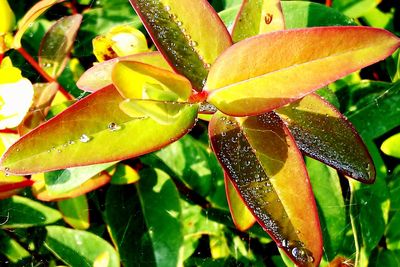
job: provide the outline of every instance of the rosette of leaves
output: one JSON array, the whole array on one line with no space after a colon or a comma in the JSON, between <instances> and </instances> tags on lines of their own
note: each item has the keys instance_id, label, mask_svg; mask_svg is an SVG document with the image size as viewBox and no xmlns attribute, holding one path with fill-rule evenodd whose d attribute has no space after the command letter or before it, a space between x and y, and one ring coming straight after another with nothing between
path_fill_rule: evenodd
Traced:
<instances>
[{"instance_id":1,"label":"rosette of leaves","mask_svg":"<svg viewBox=\"0 0 400 267\"><path fill-rule=\"evenodd\" d=\"M230 203L233 211L244 203L257 221L291 259L298 266L318 266L322 255L322 238L316 206L303 159L302 153L321 161L349 177L370 184L375 180L374 165L362 141L350 123L331 104L312 92L356 70L384 59L400 46L400 40L387 31L368 27L326 27L284 30L284 21L278 1L244 1L237 18L231 36L217 14L205 0L190 1L178 0L130 0L158 50L110 60L99 64L86 72L78 83L81 88L93 93L21 138L4 155L1 162L2 171L22 175L79 166L110 162L136 157L159 149L187 134L196 122L199 113L213 113L209 126L209 134L212 147L231 184L227 189L229 198L237 198Z\"/></svg>"}]
</instances>

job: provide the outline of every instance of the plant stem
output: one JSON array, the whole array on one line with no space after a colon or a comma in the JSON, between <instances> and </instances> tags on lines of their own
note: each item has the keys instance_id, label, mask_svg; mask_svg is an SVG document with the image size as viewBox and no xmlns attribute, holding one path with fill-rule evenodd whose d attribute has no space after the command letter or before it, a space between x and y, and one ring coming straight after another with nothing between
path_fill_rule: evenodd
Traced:
<instances>
[{"instance_id":1,"label":"plant stem","mask_svg":"<svg viewBox=\"0 0 400 267\"><path fill-rule=\"evenodd\" d=\"M21 47L22 48L17 49L17 50L31 65L43 78L49 82L56 82L58 85L58 89L67 99L68 100L73 100L74 98L52 77L45 72L36 61L25 49Z\"/></svg>"},{"instance_id":2,"label":"plant stem","mask_svg":"<svg viewBox=\"0 0 400 267\"><path fill-rule=\"evenodd\" d=\"M18 131L11 129L2 129L1 131L0 129L0 133L11 134L18 134Z\"/></svg>"},{"instance_id":3,"label":"plant stem","mask_svg":"<svg viewBox=\"0 0 400 267\"><path fill-rule=\"evenodd\" d=\"M332 0L326 0L326 6L331 7L332 7Z\"/></svg>"}]
</instances>

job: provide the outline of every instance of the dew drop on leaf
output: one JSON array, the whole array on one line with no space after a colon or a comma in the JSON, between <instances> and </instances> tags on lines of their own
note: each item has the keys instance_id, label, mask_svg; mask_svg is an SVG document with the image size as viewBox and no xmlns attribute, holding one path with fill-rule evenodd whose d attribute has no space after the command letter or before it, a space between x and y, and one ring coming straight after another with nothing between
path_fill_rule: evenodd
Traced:
<instances>
[{"instance_id":1,"label":"dew drop on leaf","mask_svg":"<svg viewBox=\"0 0 400 267\"><path fill-rule=\"evenodd\" d=\"M82 134L79 140L80 142L85 143L89 142L91 139L90 137L85 134Z\"/></svg>"},{"instance_id":2,"label":"dew drop on leaf","mask_svg":"<svg viewBox=\"0 0 400 267\"><path fill-rule=\"evenodd\" d=\"M111 122L110 124L109 122L108 129L111 131L117 131L121 129L121 126L113 122Z\"/></svg>"}]
</instances>

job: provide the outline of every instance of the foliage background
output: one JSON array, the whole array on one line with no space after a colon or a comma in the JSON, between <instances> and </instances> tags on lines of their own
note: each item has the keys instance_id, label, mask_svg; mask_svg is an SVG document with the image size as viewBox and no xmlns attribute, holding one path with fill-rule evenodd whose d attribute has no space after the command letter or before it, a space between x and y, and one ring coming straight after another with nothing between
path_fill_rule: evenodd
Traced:
<instances>
[{"instance_id":1,"label":"foliage background","mask_svg":"<svg viewBox=\"0 0 400 267\"><path fill-rule=\"evenodd\" d=\"M236 230L230 217L225 195L222 171L210 150L206 133L207 124L200 121L188 136L157 152L119 164L120 172L113 177L127 176L126 166L140 167L140 182L129 185L110 184L70 202L38 202L28 189L21 191L20 196L0 201L0 264L6 266L53 266L67 264L74 266L118 266L117 249L123 266L175 266L182 263L186 266L285 266L285 261L272 241L257 224L245 233ZM332 84L319 92L345 114L358 130L368 147L378 170L377 182L372 185L364 185L346 179L327 166L310 159L306 160L318 206L324 237L324 265L338 257L337 262L353 263L357 258L360 266L400 266L400 162L396 154L386 155L380 149L383 142L400 131L400 88L399 51L387 59ZM288 27L358 24L384 28L400 36L400 8L396 0L333 0L333 9L324 7L324 0L318 5L303 1L283 4ZM59 83L76 98L83 98L86 94L74 85L82 72L96 62L91 45L93 38L120 24L130 24L145 32L127 0L104 0L94 1L72 1L83 15L83 21L72 51L70 63L59 78ZM23 38L23 46L34 58L38 53L41 39L54 21L72 12L65 5L56 5L33 24ZM233 20L239 0L215 0L210 2L227 23ZM24 76L34 83L43 80L17 51L9 51L13 64L22 70ZM17 19L21 18L36 1L9 1ZM100 255L93 248L109 251L108 256ZM398 152L400 143L393 142L388 145ZM68 209L76 222L66 220ZM87 218L90 214L90 226ZM85 230L68 230L73 228Z\"/></svg>"}]
</instances>

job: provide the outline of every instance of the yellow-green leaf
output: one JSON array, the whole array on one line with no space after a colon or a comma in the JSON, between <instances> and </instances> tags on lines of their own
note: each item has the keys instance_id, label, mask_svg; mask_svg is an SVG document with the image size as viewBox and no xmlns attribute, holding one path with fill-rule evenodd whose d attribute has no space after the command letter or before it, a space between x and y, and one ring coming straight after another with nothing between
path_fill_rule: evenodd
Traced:
<instances>
[{"instance_id":1,"label":"yellow-green leaf","mask_svg":"<svg viewBox=\"0 0 400 267\"><path fill-rule=\"evenodd\" d=\"M272 32L244 40L232 46L222 54L211 68L205 88L209 93L208 100L224 113L235 116L243 116L254 115L269 111L294 101L317 89L322 87L354 71L383 59L395 51L400 46L400 39L385 30L365 27L321 27Z\"/></svg>"},{"instance_id":2,"label":"yellow-green leaf","mask_svg":"<svg viewBox=\"0 0 400 267\"><path fill-rule=\"evenodd\" d=\"M12 10L9 5L7 0L0 0L0 11L1 15L0 20L0 37L13 30L13 29L15 25L15 16ZM1 43L0 46L2 45Z\"/></svg>"},{"instance_id":3,"label":"yellow-green leaf","mask_svg":"<svg viewBox=\"0 0 400 267\"><path fill-rule=\"evenodd\" d=\"M400 133L399 133L390 137L383 142L381 146L381 150L387 155L395 157L400 158Z\"/></svg>"},{"instance_id":4,"label":"yellow-green leaf","mask_svg":"<svg viewBox=\"0 0 400 267\"><path fill-rule=\"evenodd\" d=\"M64 200L58 202L58 206L64 220L75 229L82 230L88 229L90 225L89 222L89 210L88 203L87 199L85 195L82 195L77 197Z\"/></svg>"}]
</instances>

